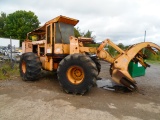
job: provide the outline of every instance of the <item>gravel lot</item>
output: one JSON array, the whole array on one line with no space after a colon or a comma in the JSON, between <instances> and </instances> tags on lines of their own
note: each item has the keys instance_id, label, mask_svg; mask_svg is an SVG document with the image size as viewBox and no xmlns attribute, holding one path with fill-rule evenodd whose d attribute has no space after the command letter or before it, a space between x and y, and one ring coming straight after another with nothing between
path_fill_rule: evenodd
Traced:
<instances>
[{"instance_id":1,"label":"gravel lot","mask_svg":"<svg viewBox=\"0 0 160 120\"><path fill-rule=\"evenodd\" d=\"M44 77L38 81L34 82L23 82L19 76L15 76L13 80L0 80L0 120L61 120L160 120L160 64L158 65L151 65L151 68L146 69L146 75L144 76L135 78L138 84L137 84L141 92L127 92L127 93L120 91L118 92L101 89L102 88L93 87L90 92L82 96L80 95L73 95L64 93L57 80L56 75L49 73L44 73ZM109 75L109 64L102 61L102 70L99 76L107 79L111 79Z\"/></svg>"}]
</instances>

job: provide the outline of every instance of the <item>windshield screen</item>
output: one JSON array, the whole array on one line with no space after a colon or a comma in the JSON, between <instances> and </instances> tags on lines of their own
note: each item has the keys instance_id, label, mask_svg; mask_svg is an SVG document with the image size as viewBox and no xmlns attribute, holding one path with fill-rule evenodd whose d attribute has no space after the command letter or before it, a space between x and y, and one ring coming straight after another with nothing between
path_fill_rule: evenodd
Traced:
<instances>
[{"instance_id":1,"label":"windshield screen","mask_svg":"<svg viewBox=\"0 0 160 120\"><path fill-rule=\"evenodd\" d=\"M70 36L74 36L74 25L72 25L64 23L58 22L60 23L56 23L56 39L55 43L62 43L69 44L70 42L69 43L69 38Z\"/></svg>"}]
</instances>

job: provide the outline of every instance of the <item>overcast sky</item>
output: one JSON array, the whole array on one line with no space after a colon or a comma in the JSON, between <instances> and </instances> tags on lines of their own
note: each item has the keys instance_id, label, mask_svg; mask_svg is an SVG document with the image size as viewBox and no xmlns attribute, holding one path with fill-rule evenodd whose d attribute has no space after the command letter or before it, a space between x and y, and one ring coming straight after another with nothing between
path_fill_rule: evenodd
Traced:
<instances>
[{"instance_id":1,"label":"overcast sky","mask_svg":"<svg viewBox=\"0 0 160 120\"><path fill-rule=\"evenodd\" d=\"M62 15L74 18L79 20L79 23L75 27L79 27L82 32L88 30L93 31L93 33L96 37L96 41L102 41L107 38L110 38L113 42L118 43L122 43L126 45L132 44L144 41L144 34L146 29L146 41L153 42L160 45L160 0L0 0L0 10L8 14L15 12L17 10L33 11L38 17L39 21L43 24L49 20L58 16Z\"/></svg>"}]
</instances>

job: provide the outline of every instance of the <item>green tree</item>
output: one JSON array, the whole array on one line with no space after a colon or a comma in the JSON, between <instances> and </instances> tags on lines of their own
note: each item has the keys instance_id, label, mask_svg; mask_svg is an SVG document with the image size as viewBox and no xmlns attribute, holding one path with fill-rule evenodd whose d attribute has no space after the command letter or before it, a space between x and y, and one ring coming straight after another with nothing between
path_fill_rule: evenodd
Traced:
<instances>
[{"instance_id":1,"label":"green tree","mask_svg":"<svg viewBox=\"0 0 160 120\"><path fill-rule=\"evenodd\" d=\"M5 33L6 37L10 37L11 36L13 38L21 40L21 43L26 37L27 33L35 29L39 26L40 23L37 16L32 12L30 10L29 12L20 10L18 11L17 11L13 13L8 15L5 21Z\"/></svg>"},{"instance_id":2,"label":"green tree","mask_svg":"<svg viewBox=\"0 0 160 120\"><path fill-rule=\"evenodd\" d=\"M159 62L160 58L160 52L159 51L155 52L158 53L156 55L152 53L149 49L143 48L144 49L144 53L147 57L148 60L156 60L154 61L158 60ZM143 50L142 49L142 51L143 51Z\"/></svg>"},{"instance_id":3,"label":"green tree","mask_svg":"<svg viewBox=\"0 0 160 120\"><path fill-rule=\"evenodd\" d=\"M123 50L125 49L125 46L121 43L120 42L117 46Z\"/></svg>"},{"instance_id":4,"label":"green tree","mask_svg":"<svg viewBox=\"0 0 160 120\"><path fill-rule=\"evenodd\" d=\"M113 47L109 45L108 48L108 50L107 50L110 54L111 55L114 57L116 53L116 51Z\"/></svg>"},{"instance_id":5,"label":"green tree","mask_svg":"<svg viewBox=\"0 0 160 120\"><path fill-rule=\"evenodd\" d=\"M92 31L88 30L85 34L85 32L81 32L81 29L80 31L79 27L75 28L74 29L74 33L75 37L81 37L79 36L91 38L96 39L94 38L97 37L92 35Z\"/></svg>"},{"instance_id":6,"label":"green tree","mask_svg":"<svg viewBox=\"0 0 160 120\"><path fill-rule=\"evenodd\" d=\"M87 37L91 38L92 36L92 31L89 31L89 29L86 33L85 32L83 36L85 37Z\"/></svg>"},{"instance_id":7,"label":"green tree","mask_svg":"<svg viewBox=\"0 0 160 120\"><path fill-rule=\"evenodd\" d=\"M78 28L74 28L74 34L76 38L80 37L81 36L80 31L81 30L77 27Z\"/></svg>"},{"instance_id":8,"label":"green tree","mask_svg":"<svg viewBox=\"0 0 160 120\"><path fill-rule=\"evenodd\" d=\"M157 60L160 61L160 52L158 52Z\"/></svg>"},{"instance_id":9,"label":"green tree","mask_svg":"<svg viewBox=\"0 0 160 120\"><path fill-rule=\"evenodd\" d=\"M144 53L147 57L147 59L152 59L153 54L152 56L153 53L149 50L145 48L144 47L142 51L144 51Z\"/></svg>"},{"instance_id":10,"label":"green tree","mask_svg":"<svg viewBox=\"0 0 160 120\"><path fill-rule=\"evenodd\" d=\"M0 37L5 37L4 29L6 17L6 13L2 12L1 11L0 18Z\"/></svg>"}]
</instances>

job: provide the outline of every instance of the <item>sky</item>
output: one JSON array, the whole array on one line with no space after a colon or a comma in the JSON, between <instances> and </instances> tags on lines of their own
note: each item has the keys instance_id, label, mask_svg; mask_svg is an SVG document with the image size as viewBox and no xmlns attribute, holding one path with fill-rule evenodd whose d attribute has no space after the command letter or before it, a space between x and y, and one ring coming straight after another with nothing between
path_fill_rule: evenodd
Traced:
<instances>
[{"instance_id":1,"label":"sky","mask_svg":"<svg viewBox=\"0 0 160 120\"><path fill-rule=\"evenodd\" d=\"M46 22L60 15L62 15L73 18L78 19L79 23L74 27L78 27L82 32L86 32L88 30L92 31L92 35L96 35L95 41L100 42L108 38L112 40L115 44L121 43L125 45L130 45L144 41L149 42L153 42L160 45L160 0L0 0L0 11L9 14L19 10L31 11L35 13L38 17L38 18L42 26ZM145 31L146 31L146 36L144 40Z\"/></svg>"}]
</instances>

